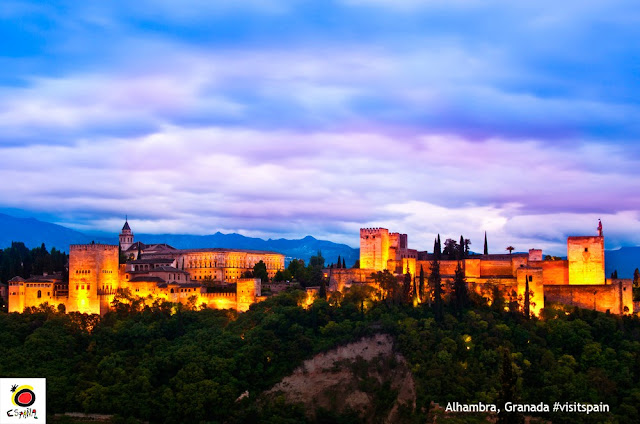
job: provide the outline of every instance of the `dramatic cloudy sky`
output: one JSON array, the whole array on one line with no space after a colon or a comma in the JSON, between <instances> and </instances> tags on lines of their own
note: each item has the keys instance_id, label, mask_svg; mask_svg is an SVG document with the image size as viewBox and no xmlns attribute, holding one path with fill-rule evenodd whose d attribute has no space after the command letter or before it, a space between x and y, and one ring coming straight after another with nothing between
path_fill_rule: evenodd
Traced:
<instances>
[{"instance_id":1,"label":"dramatic cloudy sky","mask_svg":"<svg viewBox=\"0 0 640 424\"><path fill-rule=\"evenodd\" d=\"M566 254L566 235L594 234L598 217L603 219L608 248L640 244L640 8L636 0L501 1L497 0L245 0L31 1L2 0L0 11L0 211L21 216L34 216L82 230L116 232L127 213L135 232L206 234L221 231L263 237L301 237L308 234L357 246L359 227L382 226L408 234L411 247L431 250L433 237L469 237L478 251L485 229L493 251L502 253L509 244L522 251L534 246L556 254Z\"/></svg>"}]
</instances>

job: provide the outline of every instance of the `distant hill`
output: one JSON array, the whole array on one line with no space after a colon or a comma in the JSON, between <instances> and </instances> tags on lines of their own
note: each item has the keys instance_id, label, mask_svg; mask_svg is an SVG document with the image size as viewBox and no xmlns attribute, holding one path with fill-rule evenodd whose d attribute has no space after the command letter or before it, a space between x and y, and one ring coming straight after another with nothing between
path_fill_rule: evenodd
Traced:
<instances>
[{"instance_id":1,"label":"distant hill","mask_svg":"<svg viewBox=\"0 0 640 424\"><path fill-rule=\"evenodd\" d=\"M247 237L239 234L223 234L218 232L212 235L199 236L195 235L153 234L136 234L135 239L147 243L166 243L174 247L183 249L213 247L247 249L275 251L291 258L302 258L307 264L310 257L317 254L320 249L327 265L337 261L338 256L344 257L347 266L351 267L359 257L359 250L346 245L323 240L319 240L311 236L307 236L302 239L265 239Z\"/></svg>"},{"instance_id":2,"label":"distant hill","mask_svg":"<svg viewBox=\"0 0 640 424\"><path fill-rule=\"evenodd\" d=\"M351 267L359 257L359 250L346 245L316 239L311 236L296 240L282 239L264 239L247 237L239 234L223 234L218 232L212 235L154 234L136 234L136 240L148 243L166 243L178 248L193 248L216 247L275 251L283 254L289 258L302 258L308 263L309 258L320 250L327 264L337 261L338 255L345 258L347 266ZM10 246L12 241L22 241L30 248L39 246L44 242L47 248L55 247L60 250L67 251L70 244L90 243L93 239L97 242L116 244L118 239L115 233L110 237L91 235L33 218L19 218L0 213L0 248ZM607 276L617 269L619 278L632 278L635 268L640 268L640 247L624 247L617 250L606 250L605 255L605 271Z\"/></svg>"},{"instance_id":3,"label":"distant hill","mask_svg":"<svg viewBox=\"0 0 640 424\"><path fill-rule=\"evenodd\" d=\"M214 247L260 250L269 250L284 254L287 258L297 258L304 259L307 264L310 257L321 251L327 265L337 261L338 256L344 257L348 267L352 266L359 257L359 250L346 245L323 240L318 240L311 236L298 240L280 239L272 239L266 240L248 237L238 234L223 234L218 232L212 235L135 234L135 240L147 243L166 243L180 249ZM9 247L12 241L19 241L24 242L26 246L31 248L40 246L44 242L47 248L55 247L60 250L67 251L70 244L78 244L95 242L117 244L119 239L116 233L109 237L86 234L63 226L42 221L32 218L19 218L0 213L0 248Z\"/></svg>"},{"instance_id":4,"label":"distant hill","mask_svg":"<svg viewBox=\"0 0 640 424\"><path fill-rule=\"evenodd\" d=\"M634 269L640 268L640 247L636 246L637 247L625 247L615 250L609 250L605 251L605 273L608 278L614 270L617 270L619 278L633 278Z\"/></svg>"},{"instance_id":5,"label":"distant hill","mask_svg":"<svg viewBox=\"0 0 640 424\"><path fill-rule=\"evenodd\" d=\"M54 247L59 250L68 251L69 244L76 244L89 243L93 240L97 241L102 241L90 236L63 226L42 221L32 218L20 218L14 217L4 214L0 214L0 248L9 247L12 241L24 242L26 246L31 248L38 247L44 242L48 249Z\"/></svg>"}]
</instances>

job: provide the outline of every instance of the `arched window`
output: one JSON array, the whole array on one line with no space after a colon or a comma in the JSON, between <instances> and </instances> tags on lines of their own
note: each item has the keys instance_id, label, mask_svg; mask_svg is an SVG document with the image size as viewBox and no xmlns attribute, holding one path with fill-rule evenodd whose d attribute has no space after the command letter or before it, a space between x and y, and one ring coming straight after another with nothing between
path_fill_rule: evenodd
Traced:
<instances>
[{"instance_id":1,"label":"arched window","mask_svg":"<svg viewBox=\"0 0 640 424\"><path fill-rule=\"evenodd\" d=\"M172 288L171 287L170 293L174 293L174 289Z\"/></svg>"},{"instance_id":2,"label":"arched window","mask_svg":"<svg viewBox=\"0 0 640 424\"><path fill-rule=\"evenodd\" d=\"M41 298L41 290L38 290L37 294L37 298Z\"/></svg>"}]
</instances>

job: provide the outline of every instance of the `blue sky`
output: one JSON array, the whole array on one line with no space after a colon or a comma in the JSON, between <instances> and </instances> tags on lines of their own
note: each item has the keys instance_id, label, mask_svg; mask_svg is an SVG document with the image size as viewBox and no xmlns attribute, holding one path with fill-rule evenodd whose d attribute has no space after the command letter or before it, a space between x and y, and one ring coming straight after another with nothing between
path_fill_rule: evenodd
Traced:
<instances>
[{"instance_id":1,"label":"blue sky","mask_svg":"<svg viewBox=\"0 0 640 424\"><path fill-rule=\"evenodd\" d=\"M536 247L555 254L565 254L567 235L594 234L598 218L602 218L609 248L640 244L640 204L638 168L640 131L640 5L631 1L522 1L428 0L244 1L30 2L4 0L0 10L0 211L39 217L85 231L117 231L128 213L135 231L205 234L220 231L263 237L302 237L308 234L357 246L359 227L382 226L408 234L411 247L428 250L436 233L456 239L463 233L479 250L486 229L496 252L511 244L521 251Z\"/></svg>"}]
</instances>

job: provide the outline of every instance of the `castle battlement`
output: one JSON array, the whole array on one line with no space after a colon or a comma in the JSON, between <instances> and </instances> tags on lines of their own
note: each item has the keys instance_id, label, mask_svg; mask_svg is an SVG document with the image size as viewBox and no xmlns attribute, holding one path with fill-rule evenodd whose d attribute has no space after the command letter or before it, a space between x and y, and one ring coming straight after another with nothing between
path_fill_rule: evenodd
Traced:
<instances>
[{"instance_id":1,"label":"castle battlement","mask_svg":"<svg viewBox=\"0 0 640 424\"><path fill-rule=\"evenodd\" d=\"M388 233L388 229L384 228L377 227L375 228L364 228L360 229L360 234L363 235L374 234L372 235L378 234L384 232Z\"/></svg>"},{"instance_id":2,"label":"castle battlement","mask_svg":"<svg viewBox=\"0 0 640 424\"><path fill-rule=\"evenodd\" d=\"M95 250L99 250L108 251L113 250L118 251L118 245L103 244L97 243L93 243L91 244L72 244L69 249L71 253L71 251L78 251L85 250L83 251Z\"/></svg>"}]
</instances>

